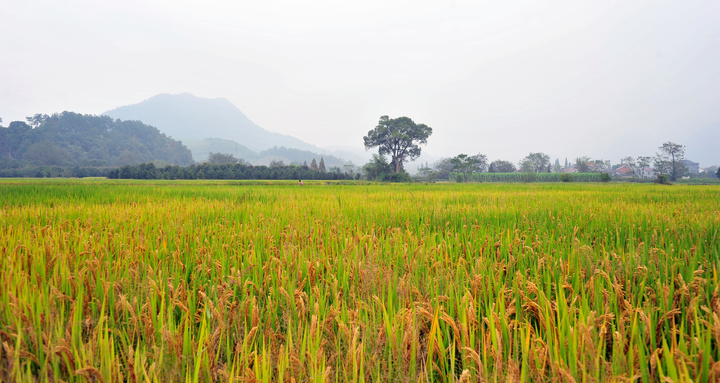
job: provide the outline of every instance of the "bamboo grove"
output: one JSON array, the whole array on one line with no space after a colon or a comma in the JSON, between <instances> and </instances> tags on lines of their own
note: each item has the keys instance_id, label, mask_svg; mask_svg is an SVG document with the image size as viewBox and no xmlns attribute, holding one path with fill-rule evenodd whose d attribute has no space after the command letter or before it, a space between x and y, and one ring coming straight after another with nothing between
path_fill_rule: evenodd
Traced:
<instances>
[{"instance_id":1,"label":"bamboo grove","mask_svg":"<svg viewBox=\"0 0 720 383\"><path fill-rule=\"evenodd\" d=\"M717 274L720 255L720 188L713 186L598 184L426 184L392 185L310 182L306 184L212 181L4 180L0 185L0 381L83 382L187 381L192 382L365 382L585 381L632 380L655 382L720 380L720 291Z\"/></svg>"}]
</instances>

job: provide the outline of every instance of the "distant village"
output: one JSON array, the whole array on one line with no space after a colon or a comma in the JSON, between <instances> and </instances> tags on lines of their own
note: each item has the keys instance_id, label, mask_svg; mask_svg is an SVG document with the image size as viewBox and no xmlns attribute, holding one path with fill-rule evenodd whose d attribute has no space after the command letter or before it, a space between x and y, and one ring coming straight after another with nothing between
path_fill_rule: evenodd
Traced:
<instances>
[{"instance_id":1,"label":"distant village","mask_svg":"<svg viewBox=\"0 0 720 383\"><path fill-rule=\"evenodd\" d=\"M656 174L651 164L639 167L635 164L631 164L622 162L619 164L611 165L610 161L596 161L585 164L587 168L584 172L598 172L607 173L614 177L625 178L633 178L650 179L654 178ZM714 177L718 169L717 165L701 168L699 163L687 159L683 159L678 161L686 166L687 171L685 177L692 177L690 176L702 177L706 175L709 177ZM561 165L559 159L556 159L552 171L558 173L578 173L582 172L579 166L570 162L566 159L564 165Z\"/></svg>"}]
</instances>

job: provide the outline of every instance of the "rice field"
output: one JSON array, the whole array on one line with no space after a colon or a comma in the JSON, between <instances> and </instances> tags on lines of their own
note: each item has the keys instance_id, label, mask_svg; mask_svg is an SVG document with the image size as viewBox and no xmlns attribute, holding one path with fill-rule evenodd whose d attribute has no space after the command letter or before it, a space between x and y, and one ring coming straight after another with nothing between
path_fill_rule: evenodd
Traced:
<instances>
[{"instance_id":1,"label":"rice field","mask_svg":"<svg viewBox=\"0 0 720 383\"><path fill-rule=\"evenodd\" d=\"M420 184L398 185L324 183L196 182L78 180L0 180L0 381L83 382L314 382L639 381L660 382L711 381L720 379L720 187L635 184Z\"/></svg>"}]
</instances>

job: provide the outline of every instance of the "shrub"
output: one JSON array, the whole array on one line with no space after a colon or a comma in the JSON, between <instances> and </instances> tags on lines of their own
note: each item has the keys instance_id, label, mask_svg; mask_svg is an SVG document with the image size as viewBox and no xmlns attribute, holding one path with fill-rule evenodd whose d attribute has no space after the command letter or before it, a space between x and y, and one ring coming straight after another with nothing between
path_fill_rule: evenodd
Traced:
<instances>
[{"instance_id":1,"label":"shrub","mask_svg":"<svg viewBox=\"0 0 720 383\"><path fill-rule=\"evenodd\" d=\"M399 173L385 173L379 176L377 180L383 182L403 182L408 183L413 182L409 174L403 171Z\"/></svg>"},{"instance_id":2,"label":"shrub","mask_svg":"<svg viewBox=\"0 0 720 383\"><path fill-rule=\"evenodd\" d=\"M560 180L563 182L571 182L573 181L573 177L572 174L568 173L564 173L560 175Z\"/></svg>"},{"instance_id":3,"label":"shrub","mask_svg":"<svg viewBox=\"0 0 720 383\"><path fill-rule=\"evenodd\" d=\"M662 174L658 174L655 180L656 183L661 184L667 185L671 183L670 182L668 176L669 175Z\"/></svg>"},{"instance_id":4,"label":"shrub","mask_svg":"<svg viewBox=\"0 0 720 383\"><path fill-rule=\"evenodd\" d=\"M522 178L522 182L526 183L535 182L537 179L537 174L533 172L529 172L527 173L523 173Z\"/></svg>"}]
</instances>

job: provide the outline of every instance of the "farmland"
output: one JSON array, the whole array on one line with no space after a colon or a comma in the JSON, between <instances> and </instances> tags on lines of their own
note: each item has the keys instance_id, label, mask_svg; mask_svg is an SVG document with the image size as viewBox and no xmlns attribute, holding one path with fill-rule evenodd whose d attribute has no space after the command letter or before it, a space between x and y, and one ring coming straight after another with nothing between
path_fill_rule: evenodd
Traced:
<instances>
[{"instance_id":1,"label":"farmland","mask_svg":"<svg viewBox=\"0 0 720 383\"><path fill-rule=\"evenodd\" d=\"M714 186L599 184L382 184L307 182L301 187L294 182L186 181L32 180L0 180L0 381L246 381L250 382L397 381L604 381L615 379L706 381L720 378L720 188Z\"/></svg>"}]
</instances>

